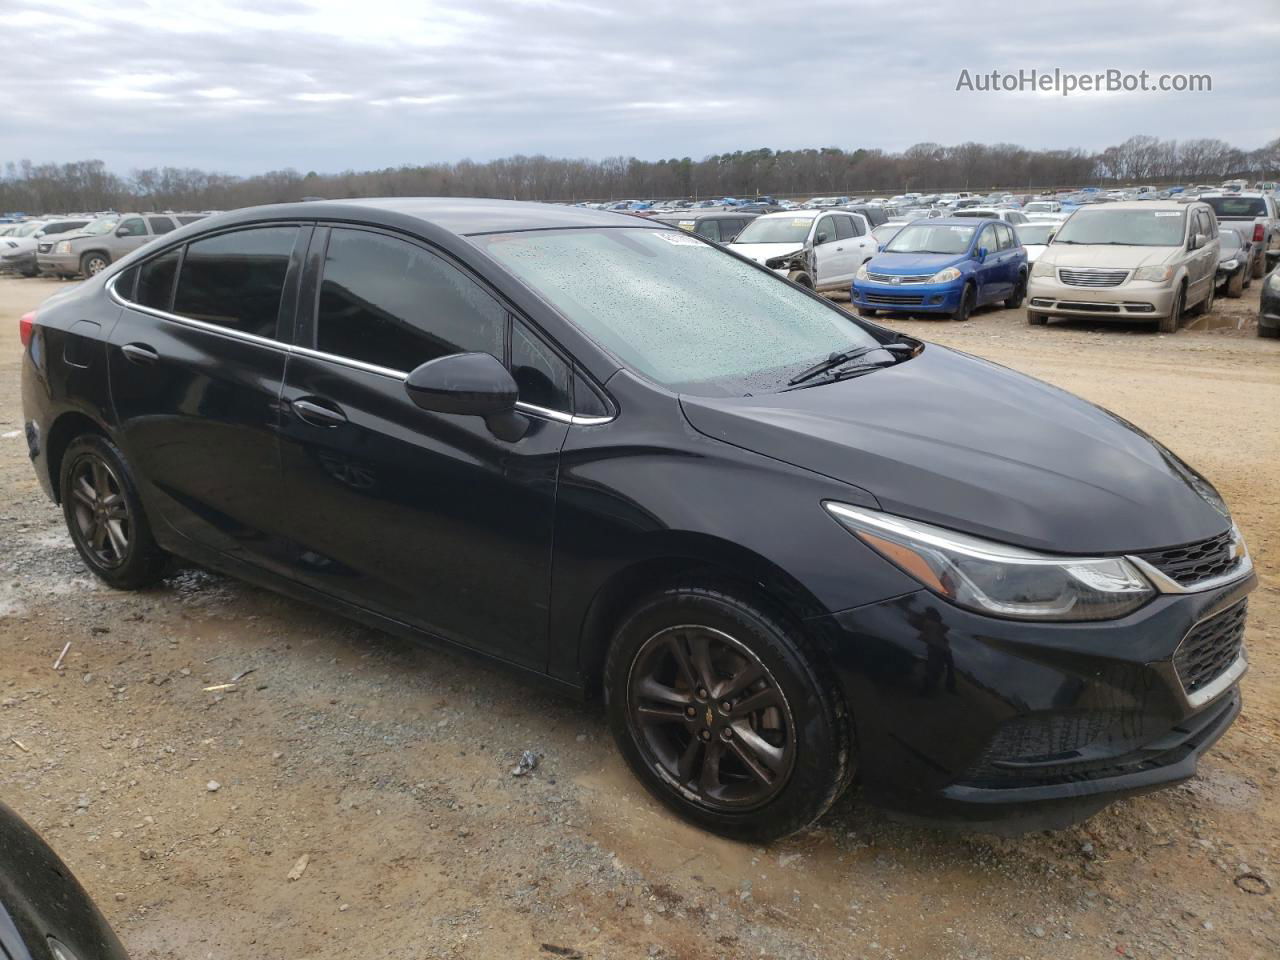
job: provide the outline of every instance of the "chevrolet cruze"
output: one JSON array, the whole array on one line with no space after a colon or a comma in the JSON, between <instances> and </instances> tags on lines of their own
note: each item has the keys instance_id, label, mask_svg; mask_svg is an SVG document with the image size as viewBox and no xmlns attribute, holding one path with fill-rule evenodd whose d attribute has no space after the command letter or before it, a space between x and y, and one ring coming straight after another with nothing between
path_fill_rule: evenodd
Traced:
<instances>
[{"instance_id":1,"label":"chevrolet cruze","mask_svg":"<svg viewBox=\"0 0 1280 960\"><path fill-rule=\"evenodd\" d=\"M89 569L125 590L154 583L177 556L304 598L385 629L472 648L579 696L601 695L621 753L644 785L683 817L733 838L769 840L812 823L856 778L866 799L918 817L1011 829L1068 824L1120 797L1183 779L1237 715L1251 558L1212 485L1163 446L1113 414L1016 372L860 320L761 266L677 229L606 212L488 200L392 199L266 206L213 217L160 238L22 318L24 427L33 465Z\"/></svg>"}]
</instances>

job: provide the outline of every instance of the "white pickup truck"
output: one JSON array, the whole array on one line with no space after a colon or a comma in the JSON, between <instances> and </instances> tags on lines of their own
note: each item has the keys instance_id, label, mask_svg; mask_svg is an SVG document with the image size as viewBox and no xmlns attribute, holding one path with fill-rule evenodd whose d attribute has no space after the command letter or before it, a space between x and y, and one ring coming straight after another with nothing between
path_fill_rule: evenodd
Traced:
<instances>
[{"instance_id":1,"label":"white pickup truck","mask_svg":"<svg viewBox=\"0 0 1280 960\"><path fill-rule=\"evenodd\" d=\"M1280 213L1274 195L1259 192L1220 193L1202 194L1198 199L1212 206L1221 227L1238 231L1248 245L1249 270L1252 278L1261 278L1267 273L1272 259L1280 256Z\"/></svg>"}]
</instances>

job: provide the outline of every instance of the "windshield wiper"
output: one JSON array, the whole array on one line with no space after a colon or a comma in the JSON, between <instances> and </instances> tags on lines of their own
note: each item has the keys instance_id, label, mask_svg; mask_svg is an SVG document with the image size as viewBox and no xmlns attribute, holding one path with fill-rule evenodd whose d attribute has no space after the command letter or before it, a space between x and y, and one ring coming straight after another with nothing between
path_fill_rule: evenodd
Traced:
<instances>
[{"instance_id":1,"label":"windshield wiper","mask_svg":"<svg viewBox=\"0 0 1280 960\"><path fill-rule=\"evenodd\" d=\"M824 360L806 369L789 380L787 386L795 386L851 361L878 350L911 354L916 350L913 346L901 343L890 343L862 347L844 351L833 352ZM872 367L888 364L871 364Z\"/></svg>"}]
</instances>

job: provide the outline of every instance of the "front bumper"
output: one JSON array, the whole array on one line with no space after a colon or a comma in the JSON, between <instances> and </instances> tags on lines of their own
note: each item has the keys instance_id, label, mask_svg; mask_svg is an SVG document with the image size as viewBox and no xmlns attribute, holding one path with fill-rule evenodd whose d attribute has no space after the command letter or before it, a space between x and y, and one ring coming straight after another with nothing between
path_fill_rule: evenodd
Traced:
<instances>
[{"instance_id":1,"label":"front bumper","mask_svg":"<svg viewBox=\"0 0 1280 960\"><path fill-rule=\"evenodd\" d=\"M1031 277L1028 286L1028 307L1033 310L1053 315L1086 317L1094 319L1153 321L1166 317L1172 312L1175 295L1174 285L1131 280L1114 287L1092 287L1064 284L1056 277Z\"/></svg>"},{"instance_id":2,"label":"front bumper","mask_svg":"<svg viewBox=\"0 0 1280 960\"><path fill-rule=\"evenodd\" d=\"M889 284L862 280L853 282L850 296L853 305L865 309L895 311L911 313L953 313L959 309L964 286L960 281L944 284L918 283Z\"/></svg>"},{"instance_id":3,"label":"front bumper","mask_svg":"<svg viewBox=\"0 0 1280 960\"><path fill-rule=\"evenodd\" d=\"M10 272L27 274L34 271L36 266L36 254L32 252L7 256L0 256L0 272Z\"/></svg>"},{"instance_id":4,"label":"front bumper","mask_svg":"<svg viewBox=\"0 0 1280 960\"><path fill-rule=\"evenodd\" d=\"M856 725L858 763L866 799L910 818L1009 832L1060 827L1084 819L1119 797L1143 792L1193 776L1198 758L1229 726L1241 708L1238 681L1245 665L1243 647L1219 650L1231 663L1213 664L1211 682L1183 686L1190 669L1184 640L1198 642L1230 620L1241 643L1245 597L1257 585L1253 572L1230 584L1204 593L1162 594L1125 619L1102 623L1054 624L998 620L962 610L925 591L809 621L836 670Z\"/></svg>"}]
</instances>

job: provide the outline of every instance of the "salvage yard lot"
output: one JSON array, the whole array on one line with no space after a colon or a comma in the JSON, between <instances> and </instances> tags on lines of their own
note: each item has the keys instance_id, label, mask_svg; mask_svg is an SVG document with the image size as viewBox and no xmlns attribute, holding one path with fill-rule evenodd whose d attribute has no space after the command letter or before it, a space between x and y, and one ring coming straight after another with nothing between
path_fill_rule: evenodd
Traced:
<instances>
[{"instance_id":1,"label":"salvage yard lot","mask_svg":"<svg viewBox=\"0 0 1280 960\"><path fill-rule=\"evenodd\" d=\"M1256 558L1261 584L1251 601L1244 713L1187 785L1121 803L1071 831L1003 839L900 825L848 796L814 829L767 848L737 845L683 825L652 802L614 751L599 709L533 690L524 679L450 652L408 644L269 593L188 567L154 590L128 595L107 590L81 567L56 508L40 494L21 436L17 316L60 287L53 281L0 279L0 657L0 796L41 831L98 901L134 957L672 958L1225 957L1241 960L1280 956L1280 343L1255 337L1258 282L1241 301L1218 300L1213 319L1169 337L1134 328L1071 323L1029 328L1021 311L982 311L966 324L888 319L898 329L1028 372L1099 403L1151 433L1207 475L1227 498ZM526 748L542 758L533 774L515 778L510 771ZM205 691L249 670L232 690ZM63 670L51 667L70 640Z\"/></svg>"}]
</instances>

